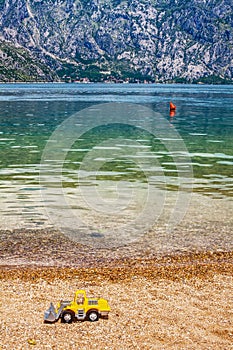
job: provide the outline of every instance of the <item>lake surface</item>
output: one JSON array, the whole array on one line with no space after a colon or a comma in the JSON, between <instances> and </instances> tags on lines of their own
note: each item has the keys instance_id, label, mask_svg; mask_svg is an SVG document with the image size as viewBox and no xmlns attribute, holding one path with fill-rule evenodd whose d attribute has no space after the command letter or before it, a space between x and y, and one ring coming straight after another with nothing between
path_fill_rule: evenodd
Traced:
<instances>
[{"instance_id":1,"label":"lake surface","mask_svg":"<svg viewBox=\"0 0 233 350\"><path fill-rule=\"evenodd\" d=\"M93 236L101 236L100 232L112 229L112 225L122 225L128 220L135 226L140 225L134 217L143 214L139 221L150 221L151 214L149 207L155 205L153 221L157 220L161 214L160 206L165 206L169 198L180 193L184 194L181 207L186 199L185 194L196 193L214 200L220 200L224 203L232 203L233 189L233 86L184 85L90 84L1 84L0 89L0 167L1 227L39 227L48 224L48 217L54 216L51 223L55 226L57 221L78 225L70 216L82 215L78 224L81 228L89 226ZM169 101L174 101L177 107L175 115L169 115ZM77 133L73 134L71 120ZM148 188L152 196L148 196Z\"/></svg>"}]
</instances>

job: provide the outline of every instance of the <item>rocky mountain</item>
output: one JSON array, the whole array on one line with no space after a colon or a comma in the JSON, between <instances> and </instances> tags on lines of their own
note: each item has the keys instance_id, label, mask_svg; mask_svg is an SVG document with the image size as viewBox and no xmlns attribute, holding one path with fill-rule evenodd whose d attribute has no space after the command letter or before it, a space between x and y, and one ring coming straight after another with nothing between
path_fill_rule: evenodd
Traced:
<instances>
[{"instance_id":1,"label":"rocky mountain","mask_svg":"<svg viewBox=\"0 0 233 350\"><path fill-rule=\"evenodd\" d=\"M88 78L93 81L120 79L132 81L145 79L155 81L195 82L199 81L214 82L233 82L233 19L232 0L133 0L129 1L119 0L0 0L0 80L76 80L84 78Z\"/></svg>"},{"instance_id":2,"label":"rocky mountain","mask_svg":"<svg viewBox=\"0 0 233 350\"><path fill-rule=\"evenodd\" d=\"M29 50L24 49L20 46L15 46L8 42L0 41L0 82L23 81L32 82L51 81L59 79L58 78L57 74L50 68L45 64L39 61L35 61L35 59Z\"/></svg>"}]
</instances>

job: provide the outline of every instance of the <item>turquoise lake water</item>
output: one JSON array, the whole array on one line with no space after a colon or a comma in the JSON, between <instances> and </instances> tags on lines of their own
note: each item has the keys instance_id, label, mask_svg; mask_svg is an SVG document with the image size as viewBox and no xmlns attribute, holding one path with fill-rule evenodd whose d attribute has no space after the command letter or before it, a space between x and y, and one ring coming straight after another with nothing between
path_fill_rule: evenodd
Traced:
<instances>
[{"instance_id":1,"label":"turquoise lake water","mask_svg":"<svg viewBox=\"0 0 233 350\"><path fill-rule=\"evenodd\" d=\"M61 144L66 153L62 163L61 179L53 182L51 169L49 184L50 189L59 185L67 197L66 202L72 208L88 209L76 198L77 189L83 187L82 198L87 188L97 186L105 198L118 199L116 187L123 183L124 198L119 205L118 212L127 206L129 195L127 189L134 191L134 183L142 189L148 182L148 174L151 173L152 185L162 193L179 191L181 173L173 156L170 141L175 141L177 137L184 143L181 150L173 148L182 157L186 157L186 162L178 161L184 171L189 167L189 180L191 173L192 181L185 182L182 191L192 191L216 199L231 201L233 194L233 86L182 85L90 84L1 84L0 92L0 190L2 213L2 221L7 222L7 217L16 216L21 220L22 215L32 221L36 221L38 225L46 220L39 214L45 200L49 202L49 192L39 201L39 192L46 187L41 175L41 158L54 132L72 116L77 114L76 128L79 128L79 117L83 110L89 110L96 119L93 125L78 139ZM118 106L125 106L126 110L136 107L140 111L141 124L148 118L150 129L143 128L143 124L138 128L138 120L134 120L131 112L131 122L127 121L127 112L123 123L121 117L113 114L118 112ZM98 118L104 109L111 108L111 118L102 125ZM163 125L163 133L161 137L151 129L159 120ZM169 114L169 101L175 102L177 109L174 117ZM88 159L90 153L100 165L93 167ZM143 116L144 107L153 113L148 116ZM54 194L51 198L51 206L53 206ZM192 162L187 166L187 157ZM70 138L64 133L64 140ZM91 203L93 209L98 203ZM84 163L89 163L89 169ZM94 197L94 191L89 194ZM55 202L54 207L60 204Z\"/></svg>"}]
</instances>

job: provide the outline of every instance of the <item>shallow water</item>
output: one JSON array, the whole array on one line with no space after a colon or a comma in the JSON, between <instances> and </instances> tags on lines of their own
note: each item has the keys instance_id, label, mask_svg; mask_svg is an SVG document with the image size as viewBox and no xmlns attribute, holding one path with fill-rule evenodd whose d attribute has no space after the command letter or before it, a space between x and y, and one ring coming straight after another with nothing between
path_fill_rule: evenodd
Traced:
<instances>
[{"instance_id":1,"label":"shallow water","mask_svg":"<svg viewBox=\"0 0 233 350\"><path fill-rule=\"evenodd\" d=\"M93 235L106 237L106 232L121 224L126 237L125 222L131 222L130 231L134 225L142 229L135 218L137 216L144 220L143 229L147 229L161 217L163 208L169 203L174 207L178 197L172 199L174 194L195 192L208 197L212 200L221 200L223 204L231 202L233 194L232 168L233 160L233 86L181 85L81 84L1 84L0 89L0 165L1 227L6 227L11 225L28 227L48 225L48 219L56 213L51 222L59 220L58 226L71 221L73 216L80 216L79 227L88 226ZM59 128L77 113L75 128L83 127L86 121L83 117L82 111L88 109L94 119L83 134L74 140L67 132L62 136ZM62 153L53 148L54 160L45 150L53 142L57 142L57 148L61 147ZM169 116L169 104L171 100L178 106L174 116ZM102 123L100 116L109 110L109 123ZM117 113L124 104L126 112L124 122ZM135 104L141 114L138 119L134 118ZM184 211L184 202L189 199L184 195L181 206L178 210ZM44 172L43 167L49 161L49 174ZM53 135L56 130L63 140L56 140ZM58 166L60 153L65 157ZM148 201L148 187L151 197ZM148 209L153 205L153 213ZM127 117L128 109L132 112ZM158 125L162 126L158 133Z\"/></svg>"}]
</instances>

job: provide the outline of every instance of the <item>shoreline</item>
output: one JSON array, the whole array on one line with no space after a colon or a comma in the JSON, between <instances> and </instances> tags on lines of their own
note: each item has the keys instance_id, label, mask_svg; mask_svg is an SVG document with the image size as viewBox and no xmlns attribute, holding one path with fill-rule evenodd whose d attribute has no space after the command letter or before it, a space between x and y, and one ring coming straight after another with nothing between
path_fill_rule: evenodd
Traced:
<instances>
[{"instance_id":1,"label":"shoreline","mask_svg":"<svg viewBox=\"0 0 233 350\"><path fill-rule=\"evenodd\" d=\"M72 240L57 229L50 228L36 229L16 229L6 230L0 229L0 266L16 267L47 268L45 267L70 268L89 268L101 266L119 266L129 263L141 261L143 265L147 265L149 261L159 262L162 259L168 258L173 260L177 257L185 257L191 260L199 256L199 258L206 256L210 258L219 254L227 255L233 253L232 228L232 221L221 222L215 221L198 222L199 216L194 222L187 221L175 228L170 234L166 232L166 227L159 225L129 244L118 245L115 247L108 247L103 239L103 247L98 247L95 240L93 245L84 245L77 239Z\"/></svg>"},{"instance_id":2,"label":"shoreline","mask_svg":"<svg viewBox=\"0 0 233 350\"><path fill-rule=\"evenodd\" d=\"M16 279L24 281L36 281L42 279L53 281L57 279L64 280L71 278L80 278L93 283L98 275L98 281L112 282L129 281L135 276L145 277L151 279L162 278L172 280L199 278L212 277L216 274L224 274L233 276L233 251L227 252L209 252L205 252L167 255L153 258L132 258L128 259L124 258L110 261L108 260L97 261L92 267L88 266L78 266L74 267L62 266L49 266L43 265L39 266L31 265L14 265L0 264L0 279L5 280L9 279L14 280Z\"/></svg>"},{"instance_id":3,"label":"shoreline","mask_svg":"<svg viewBox=\"0 0 233 350\"><path fill-rule=\"evenodd\" d=\"M120 270L128 278L133 275L143 275L147 276L149 270L155 276L162 274L176 278L184 274L197 276L212 272L222 273L229 272L233 274L233 250L230 244L228 250L216 245L196 246L192 244L178 249L171 250L168 243L168 249L159 249L155 250L153 244L150 248L151 239L151 235L131 244L108 249L88 246L83 245L70 239L59 231L51 229L31 230L21 229L17 230L0 230L0 278L7 278L8 273L16 278L30 279L31 275L44 276L48 275L51 279L62 278L66 274L71 278L86 272L93 272L98 275L100 279L104 279L109 270L116 276ZM190 233L194 236L194 230Z\"/></svg>"}]
</instances>

